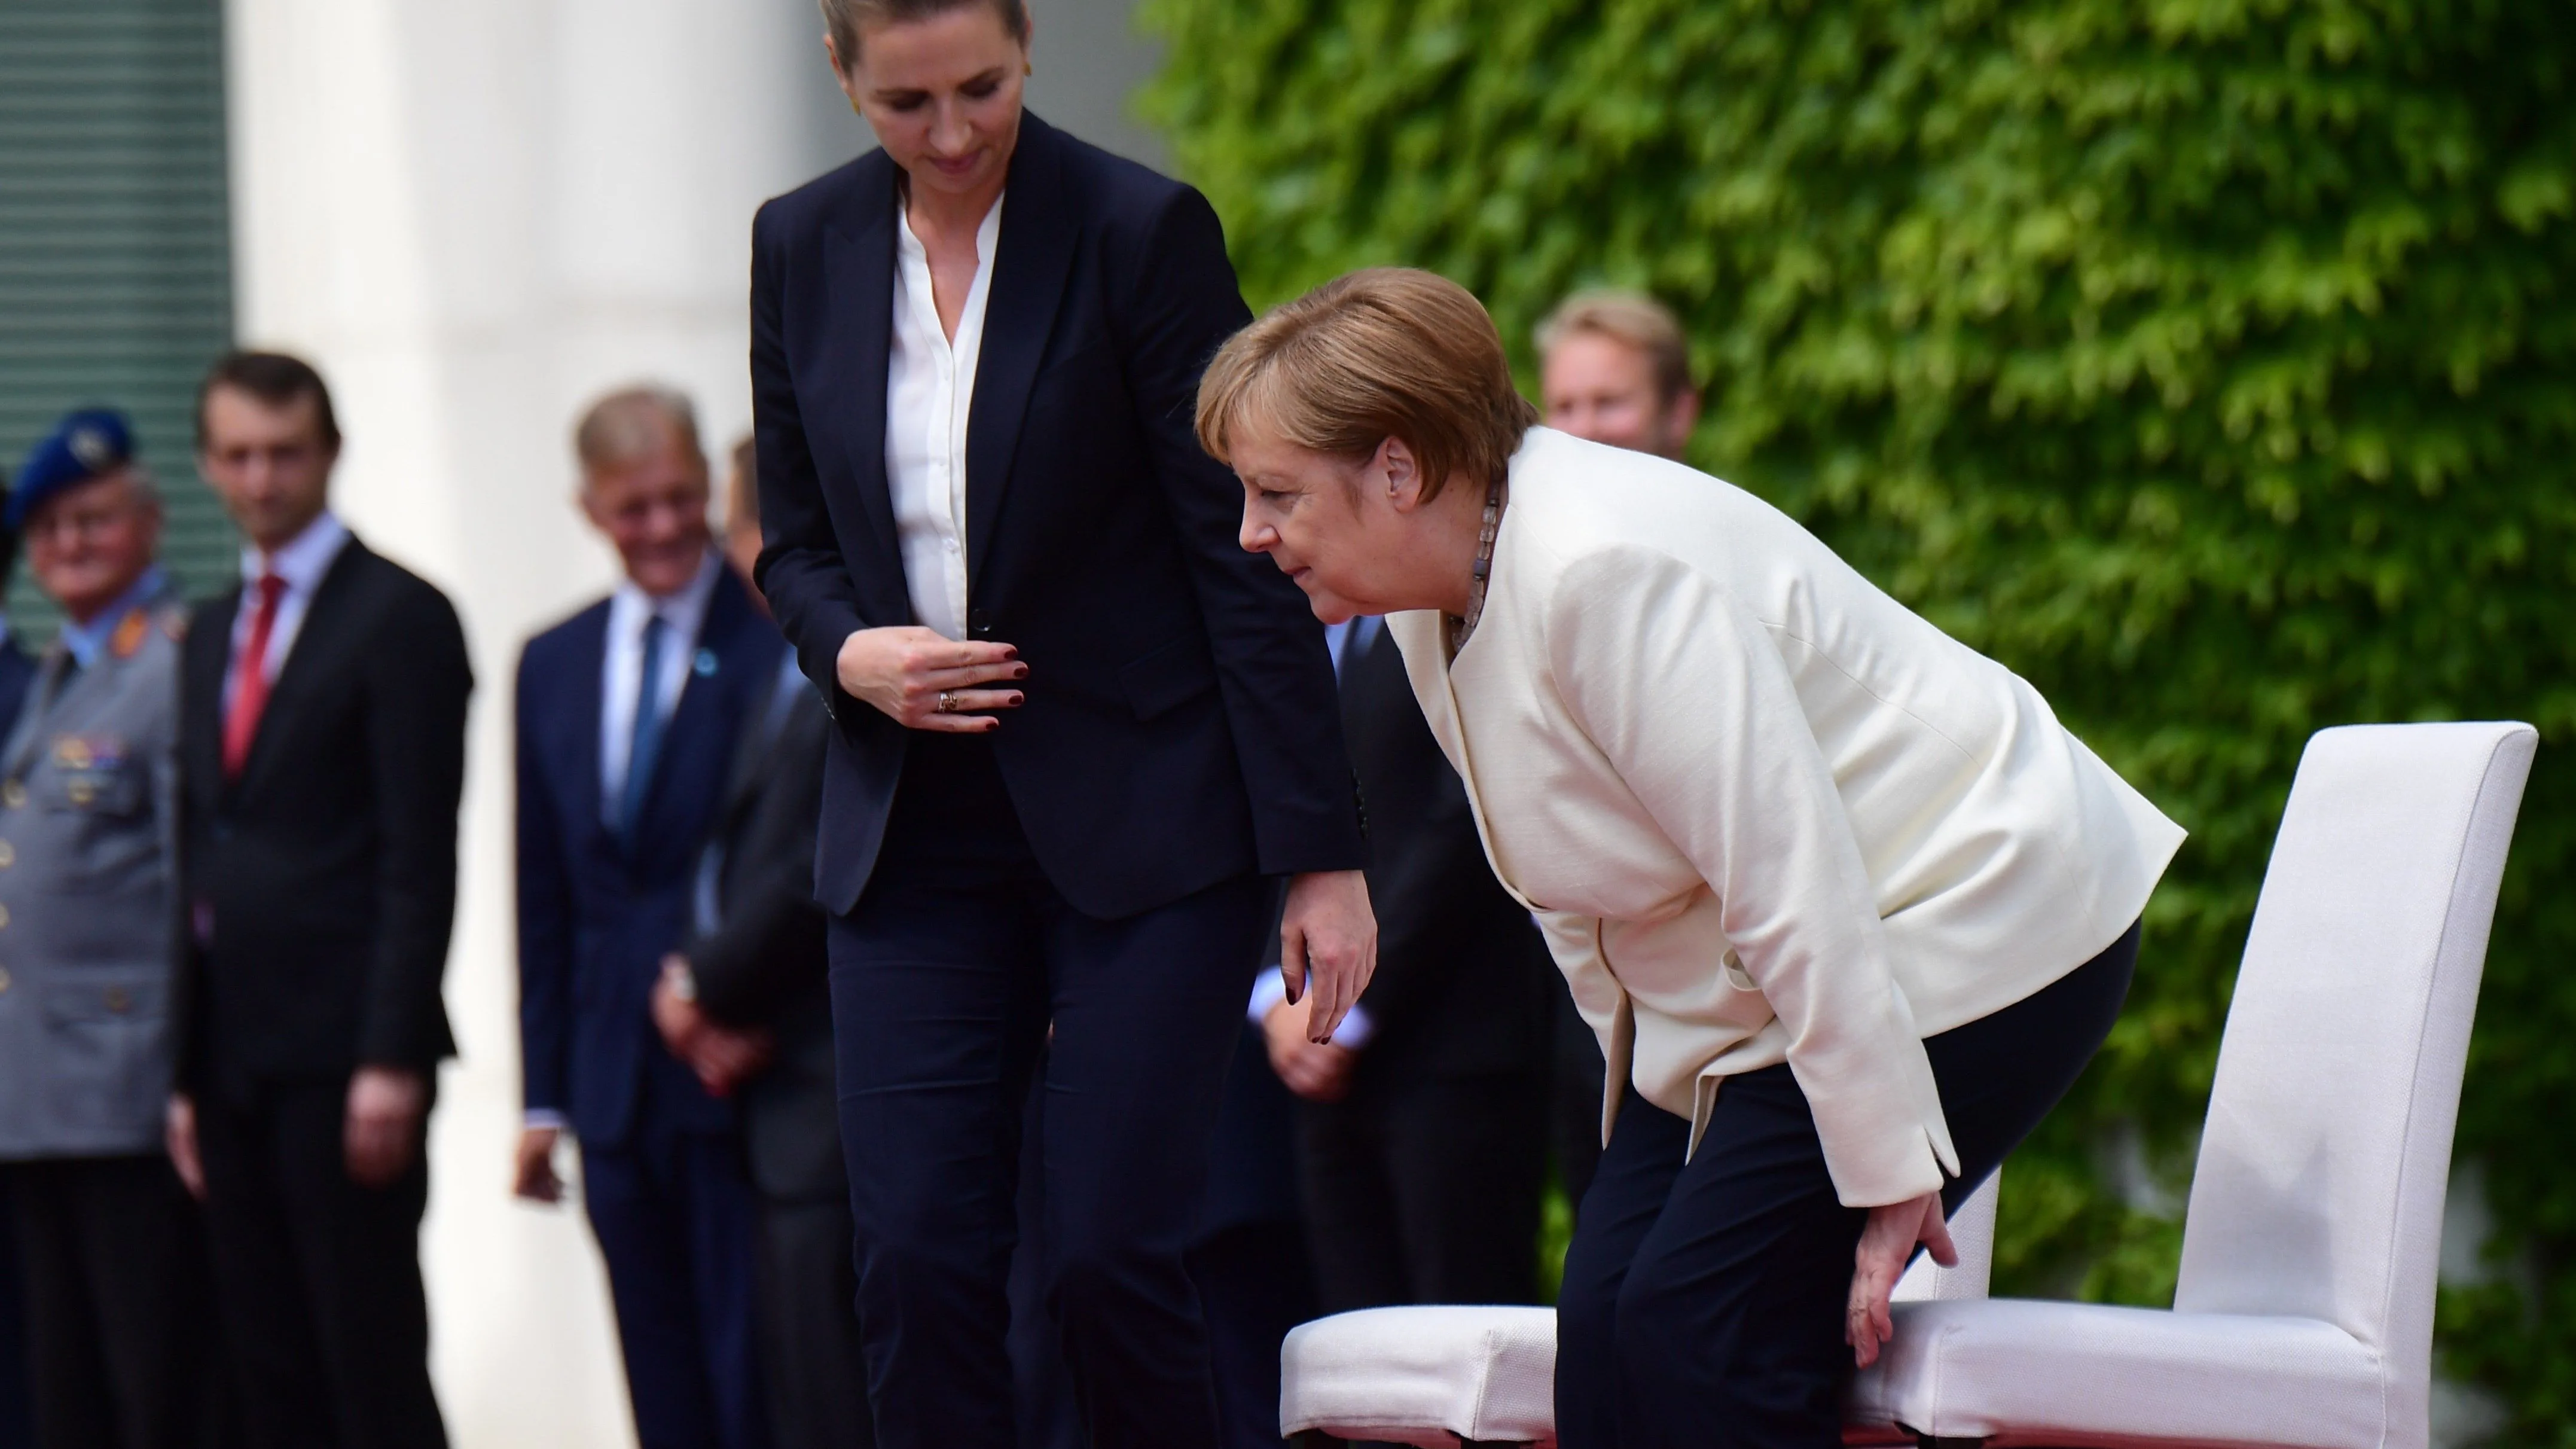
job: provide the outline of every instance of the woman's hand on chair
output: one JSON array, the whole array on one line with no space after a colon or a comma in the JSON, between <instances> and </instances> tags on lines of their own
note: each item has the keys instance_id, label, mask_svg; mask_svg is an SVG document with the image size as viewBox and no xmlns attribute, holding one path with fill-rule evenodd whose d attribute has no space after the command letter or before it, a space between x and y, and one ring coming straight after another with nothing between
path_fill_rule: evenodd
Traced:
<instances>
[{"instance_id":1,"label":"woman's hand on chair","mask_svg":"<svg viewBox=\"0 0 2576 1449\"><path fill-rule=\"evenodd\" d=\"M991 689L982 686L1026 678L1028 667L1017 659L1015 646L981 640L953 641L924 626L896 626L855 631L844 640L836 659L836 675L843 690L910 729L974 734L998 728L999 721L991 712L1018 707L1024 695L1016 688Z\"/></svg>"},{"instance_id":2,"label":"woman's hand on chair","mask_svg":"<svg viewBox=\"0 0 2576 1449\"><path fill-rule=\"evenodd\" d=\"M1875 1363L1882 1345L1892 1336L1891 1294L1918 1244L1927 1246L1935 1262L1944 1267L1955 1267L1959 1259L1946 1226L1941 1200L1937 1191L1905 1202L1872 1208L1855 1251L1855 1265L1846 1314L1846 1342L1854 1349L1856 1366L1864 1369Z\"/></svg>"}]
</instances>

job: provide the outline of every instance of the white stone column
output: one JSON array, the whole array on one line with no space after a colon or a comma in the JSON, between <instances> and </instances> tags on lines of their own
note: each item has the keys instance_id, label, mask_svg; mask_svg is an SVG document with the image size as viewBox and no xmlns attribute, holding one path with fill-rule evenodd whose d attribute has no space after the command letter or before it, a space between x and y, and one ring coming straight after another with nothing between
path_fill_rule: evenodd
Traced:
<instances>
[{"instance_id":1,"label":"white stone column","mask_svg":"<svg viewBox=\"0 0 2576 1449\"><path fill-rule=\"evenodd\" d=\"M613 565L573 512L569 426L580 403L608 386L645 376L679 383L699 400L710 446L720 451L748 422L746 297L749 223L756 204L868 144L829 83L811 0L230 0L228 56L240 337L308 355L332 381L348 441L335 503L370 543L444 587L466 619L477 669L458 936L447 985L463 1056L446 1071L432 1137L433 1197L425 1240L439 1389L459 1446L607 1446L632 1442L604 1279L578 1209L538 1210L506 1197L518 1102L509 835L511 677L521 641L607 587Z\"/></svg>"}]
</instances>

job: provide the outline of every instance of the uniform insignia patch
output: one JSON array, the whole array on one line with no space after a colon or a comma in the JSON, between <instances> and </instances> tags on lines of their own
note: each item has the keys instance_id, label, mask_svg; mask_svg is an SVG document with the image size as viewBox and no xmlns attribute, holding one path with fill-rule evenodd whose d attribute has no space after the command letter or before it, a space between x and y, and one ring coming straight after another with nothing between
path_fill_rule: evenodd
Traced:
<instances>
[{"instance_id":1,"label":"uniform insignia patch","mask_svg":"<svg viewBox=\"0 0 2576 1449\"><path fill-rule=\"evenodd\" d=\"M110 650L113 657L120 660L131 658L140 648L149 631L150 623L148 611L138 607L129 612L121 621L111 637Z\"/></svg>"}]
</instances>

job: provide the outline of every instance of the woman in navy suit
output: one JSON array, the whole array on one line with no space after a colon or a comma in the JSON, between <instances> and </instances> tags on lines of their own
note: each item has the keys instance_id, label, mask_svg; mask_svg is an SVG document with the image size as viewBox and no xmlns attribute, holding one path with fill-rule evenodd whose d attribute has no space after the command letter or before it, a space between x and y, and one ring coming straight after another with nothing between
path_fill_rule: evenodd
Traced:
<instances>
[{"instance_id":1,"label":"woman in navy suit","mask_svg":"<svg viewBox=\"0 0 2576 1449\"><path fill-rule=\"evenodd\" d=\"M1321 631L1294 584L1235 545L1238 488L1194 441L1192 403L1205 361L1247 319L1212 210L1196 191L1065 136L1020 109L1030 24L1019 0L823 0L833 70L883 147L763 207L754 229L752 364L766 544L758 579L834 717L816 880L828 910L842 1119L858 1236L861 1317L880 1441L887 1449L1012 1443L1006 1297L1019 1112L1047 1034L1041 1115L1049 1300L1095 1444L1208 1447L1218 1442L1203 1319L1181 1259L1198 1211L1221 1081L1283 878L1288 970L1316 999L1315 1030L1328 1035L1374 965L1357 806Z\"/></svg>"}]
</instances>

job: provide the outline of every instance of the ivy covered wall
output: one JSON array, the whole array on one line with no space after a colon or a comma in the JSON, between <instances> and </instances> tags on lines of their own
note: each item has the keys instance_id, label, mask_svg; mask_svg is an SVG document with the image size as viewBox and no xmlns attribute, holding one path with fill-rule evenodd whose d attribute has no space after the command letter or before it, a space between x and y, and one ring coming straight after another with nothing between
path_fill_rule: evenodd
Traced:
<instances>
[{"instance_id":1,"label":"ivy covered wall","mask_svg":"<svg viewBox=\"0 0 2576 1449\"><path fill-rule=\"evenodd\" d=\"M1146 0L1170 55L1146 105L1222 215L1256 307L1355 266L1396 261L1441 270L1485 297L1527 367L1530 327L1570 287L1603 281L1648 288L1683 312L1710 401L1693 460L1787 507L1904 600L2035 682L2077 731L2193 833L2152 907L2136 991L2107 1051L2007 1174L1998 1290L2169 1302L2180 1227L2138 1180L2179 1204L2243 936L2300 745L2317 728L2349 721L2516 716L2544 731L2490 957L2459 1143L2484 1163L2507 1272L2447 1296L2441 1334L2450 1369L2503 1391L2522 1441L2576 1444L2576 1355L2552 1329L2576 1313L2576 1156L2564 1148L2576 1070L2576 256L2576 16L2550 0L2022 0Z\"/></svg>"}]
</instances>

